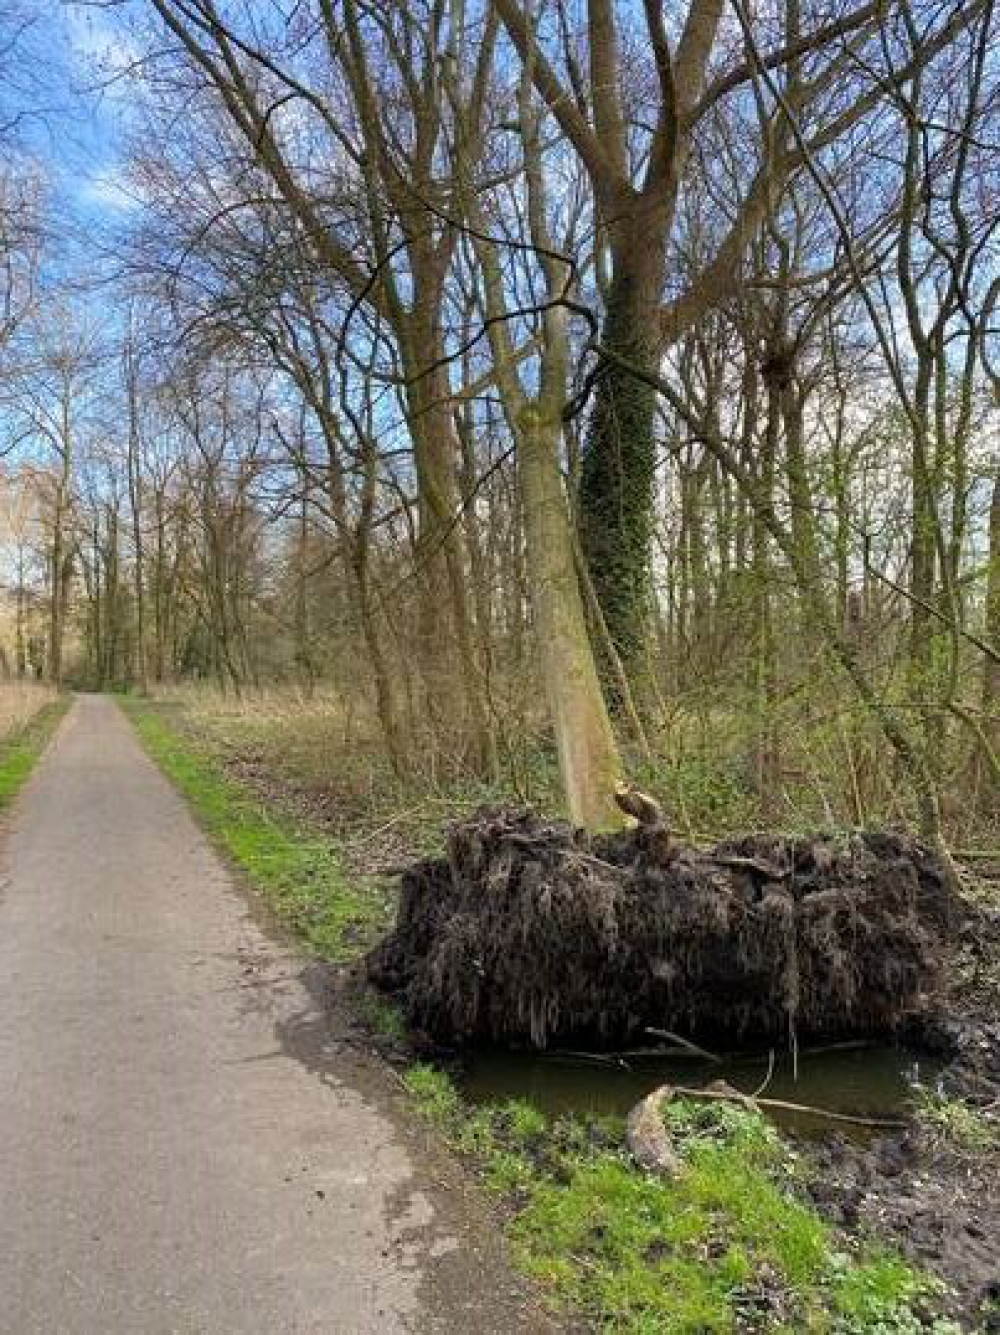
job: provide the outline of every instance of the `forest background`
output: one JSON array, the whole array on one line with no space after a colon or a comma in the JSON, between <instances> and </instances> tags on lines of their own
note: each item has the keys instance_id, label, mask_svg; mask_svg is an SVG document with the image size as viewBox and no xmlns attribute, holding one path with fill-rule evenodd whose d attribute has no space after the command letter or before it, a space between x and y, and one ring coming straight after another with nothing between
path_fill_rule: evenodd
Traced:
<instances>
[{"instance_id":1,"label":"forest background","mask_svg":"<svg viewBox=\"0 0 1000 1335\"><path fill-rule=\"evenodd\" d=\"M655 0L319 0L314 4L125 0L71 9L43 25L31 5L4 8L0 234L1 664L8 679L183 697L188 715L251 761L350 810L445 812L503 796L561 809L591 828L620 820L612 792L624 777L657 794L691 839L752 826L911 824L933 842L971 853L995 847L1000 810L999 46L993 3L697 0L668 14Z\"/></svg>"}]
</instances>

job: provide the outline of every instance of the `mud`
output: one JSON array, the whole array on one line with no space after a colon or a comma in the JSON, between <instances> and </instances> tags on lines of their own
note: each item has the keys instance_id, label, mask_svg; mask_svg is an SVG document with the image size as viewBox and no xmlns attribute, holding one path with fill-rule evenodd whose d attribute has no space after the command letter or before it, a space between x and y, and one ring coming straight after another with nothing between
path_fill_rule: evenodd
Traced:
<instances>
[{"instance_id":1,"label":"mud","mask_svg":"<svg viewBox=\"0 0 1000 1335\"><path fill-rule=\"evenodd\" d=\"M808 1153L813 1165L810 1192L821 1213L846 1232L872 1236L899 1249L917 1266L944 1279L949 1289L934 1305L937 1311L959 1321L965 1330L1000 1333L1000 1198L994 1188L1000 1174L1000 1149L965 1151L916 1123L906 1133L878 1140L866 1148L844 1138L832 1137L821 1147L809 1146Z\"/></svg>"},{"instance_id":2,"label":"mud","mask_svg":"<svg viewBox=\"0 0 1000 1335\"><path fill-rule=\"evenodd\" d=\"M704 1040L721 1035L728 1047L760 1037L792 1046L807 1038L889 1034L930 1059L932 1093L963 1101L986 1134L986 1143L970 1146L920 1115L900 1134L852 1139L833 1133L799 1142L815 1205L842 1232L891 1244L947 1287L925 1301L924 1328L945 1315L970 1332L1000 1332L1000 1122L1000 912L953 892L927 849L901 835L868 833L835 839L748 838L708 850L660 849L630 835L592 840L522 812L489 812L451 830L447 858L418 863L404 874L397 928L367 960L370 978L399 997L411 1023L432 1040L471 1050L486 1041L523 1049L568 1048L621 1049L653 1027Z\"/></svg>"},{"instance_id":3,"label":"mud","mask_svg":"<svg viewBox=\"0 0 1000 1335\"><path fill-rule=\"evenodd\" d=\"M887 1023L901 1041L932 1058L934 1088L967 1101L995 1124L1000 1102L1000 911L950 895L927 851L895 834L842 840L750 840L725 844L706 854L680 849L661 867L630 838L589 841L519 813L491 813L453 831L447 859L417 863L405 874L398 927L368 961L367 971L380 985L396 994L419 1029L415 1044L474 1046L485 1034L509 1046L538 1047L532 1022L542 1015L542 1043L552 1046L583 1033L592 1046L613 1048L631 1040L644 1025L700 1031L724 1017L723 1036L751 1038L755 1026L804 1038L816 1006L831 997L836 1004L814 1021L820 1033L866 1032ZM904 1134L860 1141L836 1135L799 1141L816 1207L848 1235L870 1234L903 1250L914 1263L944 1279L950 1291L927 1304L926 1326L945 1313L970 1331L1000 1332L1000 1196L992 1189L1000 1174L998 1150L963 1150L916 1119ZM832 962L799 995L768 982L767 968L789 955L759 953L767 997L749 1000L748 928L739 924L775 915L775 894L792 921L797 958L817 963L809 941L833 944ZM679 965L668 949L697 911L709 911L708 927L681 956L677 976L658 978L650 961ZM683 978L711 988L735 963L735 987L693 1011L675 999ZM369 1036L362 1046L377 1046L389 1060L409 1061L414 1045ZM540 992L554 985L558 1001L551 1011L540 1005ZM859 988L885 988L884 998L858 998ZM356 977L347 982L347 1011L354 1010ZM493 985L500 987L501 1005L486 1001ZM672 891L679 902L673 913L663 900ZM385 861L398 863L405 849L399 847ZM717 960L700 962L722 943ZM878 952L893 962L880 969ZM648 925L634 935L640 915Z\"/></svg>"},{"instance_id":4,"label":"mud","mask_svg":"<svg viewBox=\"0 0 1000 1335\"><path fill-rule=\"evenodd\" d=\"M938 990L911 1025L912 1039L924 1050L942 1057L947 1064L939 1080L942 1091L953 1097L964 1098L977 1105L1000 1104L1000 912L994 907L967 903L961 924L945 944Z\"/></svg>"}]
</instances>

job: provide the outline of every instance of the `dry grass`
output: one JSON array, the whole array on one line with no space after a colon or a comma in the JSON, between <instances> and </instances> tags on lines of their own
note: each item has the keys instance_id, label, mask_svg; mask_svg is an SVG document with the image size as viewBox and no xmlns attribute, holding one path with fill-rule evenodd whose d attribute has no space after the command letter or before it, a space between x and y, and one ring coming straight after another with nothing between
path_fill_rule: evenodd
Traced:
<instances>
[{"instance_id":1,"label":"dry grass","mask_svg":"<svg viewBox=\"0 0 1000 1335\"><path fill-rule=\"evenodd\" d=\"M364 860L396 865L408 854L435 850L441 825L486 803L530 804L546 814L560 815L561 800L554 754L542 722L534 717L519 733L508 727L498 732L496 773L488 776L467 771L443 741L424 730L407 744L410 773L401 781L390 771L376 717L359 683L347 691L323 685L310 693L288 685L257 689L238 698L207 685L186 685L158 691L158 701L177 711L175 716L261 789L283 789L351 844L362 838ZM801 695L789 703L780 728L782 759L779 783L765 807L755 792L752 711L745 696L677 701L650 732L653 757L626 756L627 769L638 785L661 799L680 838L703 844L748 831L774 829L802 833L849 828L915 828L912 795L883 755L872 724L830 689L825 710L808 706ZM990 815L971 795L964 804L946 803L946 831L955 848L989 851L1000 849L1000 812ZM957 736L949 766L956 792L963 781L961 747L967 739Z\"/></svg>"},{"instance_id":2,"label":"dry grass","mask_svg":"<svg viewBox=\"0 0 1000 1335\"><path fill-rule=\"evenodd\" d=\"M327 828L337 838L347 866L371 871L398 865L421 853L439 850L442 827L483 805L504 801L533 803L545 810L559 810L554 759L533 736L524 737L520 753L503 752L502 773L491 780L467 772L425 739L413 751L413 772L401 781L388 766L376 719L364 703L326 687L308 694L290 687L262 688L235 698L209 686L184 685L157 690L155 705L225 762L230 775Z\"/></svg>"},{"instance_id":3,"label":"dry grass","mask_svg":"<svg viewBox=\"0 0 1000 1335\"><path fill-rule=\"evenodd\" d=\"M257 689L237 697L209 686L184 685L159 689L156 699L179 710L190 726L221 744L278 765L282 771L304 783L322 787L334 780L347 761L380 770L384 767L374 719L331 688L318 688L310 694L287 686Z\"/></svg>"},{"instance_id":4,"label":"dry grass","mask_svg":"<svg viewBox=\"0 0 1000 1335\"><path fill-rule=\"evenodd\" d=\"M53 687L33 682L0 682L0 738L6 737L21 728L43 708L53 702L58 694Z\"/></svg>"}]
</instances>

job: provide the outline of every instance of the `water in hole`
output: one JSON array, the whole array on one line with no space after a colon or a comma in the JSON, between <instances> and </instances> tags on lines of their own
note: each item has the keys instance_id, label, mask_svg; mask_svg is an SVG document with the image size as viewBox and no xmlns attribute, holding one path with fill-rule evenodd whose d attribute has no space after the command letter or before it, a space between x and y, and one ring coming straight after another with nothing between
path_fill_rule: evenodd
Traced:
<instances>
[{"instance_id":1,"label":"water in hole","mask_svg":"<svg viewBox=\"0 0 1000 1335\"><path fill-rule=\"evenodd\" d=\"M636 1102L661 1084L697 1087L722 1079L744 1094L757 1092L769 1073L769 1053L751 1052L727 1056L717 1063L686 1056L643 1055L619 1058L584 1054L481 1050L468 1056L461 1081L466 1096L475 1103L522 1099L552 1115L569 1113L625 1115ZM775 1053L773 1069L763 1096L840 1112L886 1118L906 1116L919 1086L932 1087L940 1065L923 1055L888 1043L839 1045L800 1052L796 1071L789 1053ZM848 1134L865 1134L816 1116L776 1111L770 1114L783 1128L804 1135L827 1134L834 1126Z\"/></svg>"}]
</instances>

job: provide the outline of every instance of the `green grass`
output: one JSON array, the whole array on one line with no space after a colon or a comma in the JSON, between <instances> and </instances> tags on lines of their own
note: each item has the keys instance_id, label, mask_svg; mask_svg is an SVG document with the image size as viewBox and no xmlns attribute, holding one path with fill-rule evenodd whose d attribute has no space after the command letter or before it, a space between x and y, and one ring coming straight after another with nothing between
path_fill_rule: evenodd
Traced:
<instances>
[{"instance_id":1,"label":"green grass","mask_svg":"<svg viewBox=\"0 0 1000 1335\"><path fill-rule=\"evenodd\" d=\"M462 1103L454 1084L446 1075L429 1064L417 1063L404 1076L404 1085L415 1101L419 1113L439 1130L446 1132L452 1129L454 1121L460 1114Z\"/></svg>"},{"instance_id":2,"label":"green grass","mask_svg":"<svg viewBox=\"0 0 1000 1335\"><path fill-rule=\"evenodd\" d=\"M0 740L0 809L9 806L24 784L71 703L70 696L57 699L40 710L25 723Z\"/></svg>"},{"instance_id":3,"label":"green grass","mask_svg":"<svg viewBox=\"0 0 1000 1335\"><path fill-rule=\"evenodd\" d=\"M401 1045L407 1041L409 1032L403 1011L398 1004L372 988L358 996L358 1008L363 1018L374 1034L393 1043Z\"/></svg>"},{"instance_id":4,"label":"green grass","mask_svg":"<svg viewBox=\"0 0 1000 1335\"><path fill-rule=\"evenodd\" d=\"M231 778L211 751L173 725L153 706L132 700L121 702L148 752L189 803L207 833L276 912L318 955L332 960L345 961L362 953L389 920L389 895L371 879L345 875L335 846L303 821L266 805L246 786Z\"/></svg>"},{"instance_id":5,"label":"green grass","mask_svg":"<svg viewBox=\"0 0 1000 1335\"><path fill-rule=\"evenodd\" d=\"M668 1105L664 1117L684 1164L674 1181L637 1172L625 1150L621 1123L563 1118L552 1121L524 1102L470 1108L445 1073L423 1063L409 1070L404 1081L418 1109L460 1152L473 1158L489 1188L501 1194L511 1208L510 1236L518 1265L542 1284L555 1305L585 1316L598 1330L636 1335L727 1335L735 1331L810 1332L847 1335L904 1335L921 1330L954 1331L949 1322L930 1322L915 1310L940 1287L893 1254L878 1248L849 1247L794 1188L799 1171L773 1127L757 1114L737 1107L678 1102Z\"/></svg>"},{"instance_id":6,"label":"green grass","mask_svg":"<svg viewBox=\"0 0 1000 1335\"><path fill-rule=\"evenodd\" d=\"M925 1134L941 1145L967 1154L978 1155L1000 1150L1000 1123L995 1110L987 1112L977 1108L961 1099L925 1091L918 1104L917 1115Z\"/></svg>"}]
</instances>

